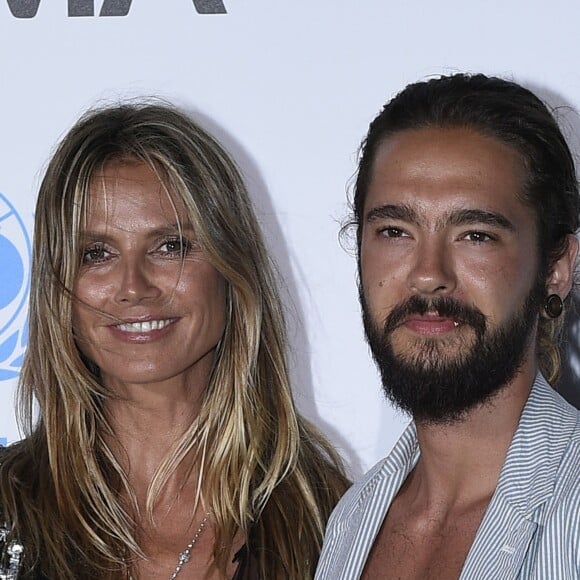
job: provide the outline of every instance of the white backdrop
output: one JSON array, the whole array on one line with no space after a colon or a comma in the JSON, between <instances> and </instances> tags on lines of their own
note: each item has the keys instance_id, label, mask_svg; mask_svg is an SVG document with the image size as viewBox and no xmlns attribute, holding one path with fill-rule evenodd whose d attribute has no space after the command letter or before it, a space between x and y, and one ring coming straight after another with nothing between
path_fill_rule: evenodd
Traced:
<instances>
[{"instance_id":1,"label":"white backdrop","mask_svg":"<svg viewBox=\"0 0 580 580\"><path fill-rule=\"evenodd\" d=\"M24 299L28 273L28 237L32 229L34 201L41 171L55 144L83 110L95 103L139 95L158 95L185 107L226 145L244 171L271 248L286 284L290 315L295 392L301 410L321 427L344 454L355 476L389 451L406 421L383 401L378 378L363 339L355 283L355 260L338 243L339 223L346 213L346 189L356 165L356 151L370 121L386 100L408 83L440 72L479 71L515 78L557 105L580 106L580 4L575 0L494 0L456 0L389 2L385 0L294 0L290 3L267 0L109 0L0 0L0 441L18 439L12 394L26 341ZM565 108L566 126L578 125L575 114Z\"/></svg>"}]
</instances>

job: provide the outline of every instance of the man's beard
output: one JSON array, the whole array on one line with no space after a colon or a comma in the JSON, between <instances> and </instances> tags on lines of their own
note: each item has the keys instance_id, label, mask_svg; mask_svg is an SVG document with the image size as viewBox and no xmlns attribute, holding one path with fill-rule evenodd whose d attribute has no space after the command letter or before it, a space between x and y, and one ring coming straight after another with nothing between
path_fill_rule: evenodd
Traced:
<instances>
[{"instance_id":1,"label":"man's beard","mask_svg":"<svg viewBox=\"0 0 580 580\"><path fill-rule=\"evenodd\" d=\"M522 309L494 330L489 329L485 316L475 306L469 306L449 297L426 298L414 296L394 308L388 316L381 330L373 321L362 292L361 301L366 338L381 375L384 391L389 399L418 422L437 423L448 423L461 420L470 409L489 400L516 376L521 366L536 323L543 290L542 285L538 282L527 297ZM411 314L423 315L428 312L450 318L461 325L458 330L463 336L454 339L450 349L445 337L417 337L415 344L408 342L410 354L397 354L393 351L392 334ZM466 341L465 331L461 327L470 326L474 332L470 345L461 346ZM451 351L457 349L454 356Z\"/></svg>"}]
</instances>

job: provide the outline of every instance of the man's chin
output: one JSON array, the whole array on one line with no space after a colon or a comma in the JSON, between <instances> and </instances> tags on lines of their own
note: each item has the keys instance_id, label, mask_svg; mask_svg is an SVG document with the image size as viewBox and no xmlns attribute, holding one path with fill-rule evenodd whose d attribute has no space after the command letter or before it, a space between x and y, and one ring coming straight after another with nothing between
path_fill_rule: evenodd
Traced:
<instances>
[{"instance_id":1,"label":"man's chin","mask_svg":"<svg viewBox=\"0 0 580 580\"><path fill-rule=\"evenodd\" d=\"M429 397L419 398L409 398L407 393L401 391L401 386L393 383L383 383L383 389L386 397L396 408L412 417L416 424L448 425L459 423L465 420L473 409L485 404L493 399L497 391L481 393L476 397L460 401L450 396L443 384L439 390L429 389Z\"/></svg>"},{"instance_id":2,"label":"man's chin","mask_svg":"<svg viewBox=\"0 0 580 580\"><path fill-rule=\"evenodd\" d=\"M384 335L387 341L391 343L394 347L398 345L403 348L405 345L438 344L461 344L464 348L474 344L477 339L477 334L475 329L471 326L467 324L462 324L450 331L442 332L419 332L402 325Z\"/></svg>"},{"instance_id":3,"label":"man's chin","mask_svg":"<svg viewBox=\"0 0 580 580\"><path fill-rule=\"evenodd\" d=\"M447 369L453 369L464 364L466 360L473 356L473 352L475 345L475 339L467 342L464 338L452 337L435 338L427 337L419 337L400 346L393 342L391 348L393 355L398 361L401 366L406 366L414 372L422 372L429 376L434 370L440 370L445 374Z\"/></svg>"},{"instance_id":4,"label":"man's chin","mask_svg":"<svg viewBox=\"0 0 580 580\"><path fill-rule=\"evenodd\" d=\"M443 389L438 393L431 392L433 399L429 400L411 400L401 395L397 388L393 389L393 384L383 383L383 390L386 398L393 406L411 417L417 425L442 425L449 426L467 421L474 410L487 407L491 409L497 404L498 396L507 388L507 383L499 384L492 390L481 392L468 400L463 400L461 404L457 405L457 401L448 400ZM439 396L439 406L433 403Z\"/></svg>"},{"instance_id":5,"label":"man's chin","mask_svg":"<svg viewBox=\"0 0 580 580\"><path fill-rule=\"evenodd\" d=\"M386 394L393 403L418 421L449 422L460 420L471 410L492 398L494 394L510 383L521 367L533 336L537 318L539 289L530 292L521 310L492 330L487 329L483 315L444 302L431 308L445 315L465 321L456 329L432 337L397 324L402 315L410 314L401 309L403 314L393 311L381 327L365 313L363 317L368 342L380 372ZM414 307L420 314L426 305L409 303L407 307Z\"/></svg>"},{"instance_id":6,"label":"man's chin","mask_svg":"<svg viewBox=\"0 0 580 580\"><path fill-rule=\"evenodd\" d=\"M388 399L397 407L414 418L417 423L448 424L459 422L465 419L469 411L491 399L503 386L502 382L486 381L474 364L477 354L473 346L468 352L463 348L444 348L442 344L435 340L436 344L422 345L422 349L415 349L407 356L391 351L391 359L381 366L383 389Z\"/></svg>"}]
</instances>

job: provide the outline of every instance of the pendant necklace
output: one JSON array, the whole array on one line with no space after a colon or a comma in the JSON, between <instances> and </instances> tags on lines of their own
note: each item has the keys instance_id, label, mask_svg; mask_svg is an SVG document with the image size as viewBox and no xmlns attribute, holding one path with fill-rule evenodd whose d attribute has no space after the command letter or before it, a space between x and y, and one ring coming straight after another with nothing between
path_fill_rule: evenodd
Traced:
<instances>
[{"instance_id":1,"label":"pendant necklace","mask_svg":"<svg viewBox=\"0 0 580 580\"><path fill-rule=\"evenodd\" d=\"M184 551L179 554L178 562L172 574L170 575L169 580L175 580L181 571L184 565L190 560L191 552L193 548L204 529L208 520L210 513L206 513L192 539L186 547ZM128 580L134 580L134 579L129 569L128 572Z\"/></svg>"}]
</instances>

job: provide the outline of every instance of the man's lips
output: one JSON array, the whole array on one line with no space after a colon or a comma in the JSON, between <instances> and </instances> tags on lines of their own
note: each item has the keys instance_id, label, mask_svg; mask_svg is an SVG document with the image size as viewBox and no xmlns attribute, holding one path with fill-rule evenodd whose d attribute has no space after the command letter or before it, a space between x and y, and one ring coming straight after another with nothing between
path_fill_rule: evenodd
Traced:
<instances>
[{"instance_id":1,"label":"man's lips","mask_svg":"<svg viewBox=\"0 0 580 580\"><path fill-rule=\"evenodd\" d=\"M421 334L443 334L451 332L457 329L461 323L457 319L435 315L411 315L405 319L402 325L414 332Z\"/></svg>"},{"instance_id":2,"label":"man's lips","mask_svg":"<svg viewBox=\"0 0 580 580\"><path fill-rule=\"evenodd\" d=\"M476 333L477 337L482 337L486 329L486 317L477 308L448 297L441 297L431 300L426 299L418 295L414 295L394 307L384 322L383 332L387 335L401 327L406 328L411 332L423 333L433 335L447 333L455 331L460 332L467 326Z\"/></svg>"}]
</instances>

